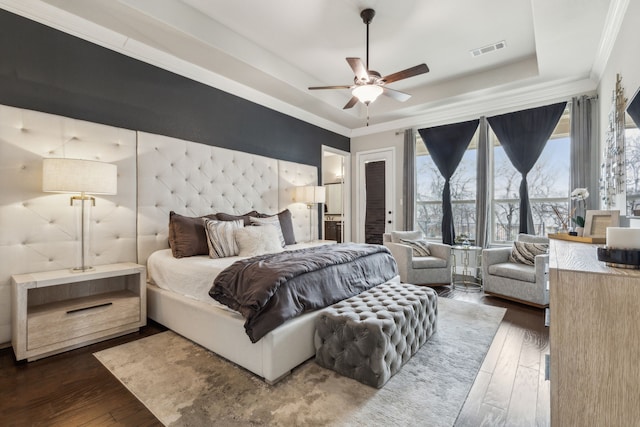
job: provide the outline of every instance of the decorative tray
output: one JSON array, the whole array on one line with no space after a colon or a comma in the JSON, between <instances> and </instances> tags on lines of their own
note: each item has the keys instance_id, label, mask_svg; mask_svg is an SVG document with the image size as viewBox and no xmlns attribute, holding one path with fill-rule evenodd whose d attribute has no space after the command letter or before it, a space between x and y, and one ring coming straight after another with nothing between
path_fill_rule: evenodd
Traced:
<instances>
[{"instance_id":1,"label":"decorative tray","mask_svg":"<svg viewBox=\"0 0 640 427\"><path fill-rule=\"evenodd\" d=\"M604 248L597 248L597 257L599 261L604 261L609 267L627 268L640 269L640 250L636 249L618 249L608 248Z\"/></svg>"},{"instance_id":2,"label":"decorative tray","mask_svg":"<svg viewBox=\"0 0 640 427\"><path fill-rule=\"evenodd\" d=\"M551 233L547 235L551 239L571 241L576 242L596 244L602 244L606 243L606 237L585 237L573 236L566 233Z\"/></svg>"}]
</instances>

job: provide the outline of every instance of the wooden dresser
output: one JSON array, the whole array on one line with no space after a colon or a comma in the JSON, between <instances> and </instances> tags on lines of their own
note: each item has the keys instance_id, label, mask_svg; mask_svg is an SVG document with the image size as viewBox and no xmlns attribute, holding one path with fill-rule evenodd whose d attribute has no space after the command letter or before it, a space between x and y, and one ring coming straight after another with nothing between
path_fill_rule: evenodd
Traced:
<instances>
[{"instance_id":1,"label":"wooden dresser","mask_svg":"<svg viewBox=\"0 0 640 427\"><path fill-rule=\"evenodd\" d=\"M577 426L640 426L640 271L607 267L604 263L597 260L596 245L567 242L552 240L550 250L550 365L551 425L560 427Z\"/></svg>"}]
</instances>

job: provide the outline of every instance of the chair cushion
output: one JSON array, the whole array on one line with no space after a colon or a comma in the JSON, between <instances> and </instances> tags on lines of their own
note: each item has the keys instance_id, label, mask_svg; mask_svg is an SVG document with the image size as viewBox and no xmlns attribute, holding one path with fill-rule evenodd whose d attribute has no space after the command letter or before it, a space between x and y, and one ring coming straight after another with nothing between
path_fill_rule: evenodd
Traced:
<instances>
[{"instance_id":1,"label":"chair cushion","mask_svg":"<svg viewBox=\"0 0 640 427\"><path fill-rule=\"evenodd\" d=\"M413 256L419 256L423 257L431 255L429 244L426 240L422 239L416 240L400 239L400 243L407 245L411 247Z\"/></svg>"},{"instance_id":2,"label":"chair cushion","mask_svg":"<svg viewBox=\"0 0 640 427\"><path fill-rule=\"evenodd\" d=\"M423 237L421 231L392 231L391 234L391 241L394 243L400 243L400 239L415 240L420 239Z\"/></svg>"},{"instance_id":3,"label":"chair cushion","mask_svg":"<svg viewBox=\"0 0 640 427\"><path fill-rule=\"evenodd\" d=\"M517 263L508 262L506 263L495 264L488 267L489 274L511 279L535 283L535 267Z\"/></svg>"},{"instance_id":4,"label":"chair cushion","mask_svg":"<svg viewBox=\"0 0 640 427\"><path fill-rule=\"evenodd\" d=\"M515 241L509 258L510 262L523 264L531 266L535 265L535 256L548 253L549 245L544 243L531 243Z\"/></svg>"},{"instance_id":5,"label":"chair cushion","mask_svg":"<svg viewBox=\"0 0 640 427\"><path fill-rule=\"evenodd\" d=\"M422 257L416 257L414 256L412 260L412 267L416 269L437 268L443 268L447 266L447 261L441 258L436 257L432 256Z\"/></svg>"}]
</instances>

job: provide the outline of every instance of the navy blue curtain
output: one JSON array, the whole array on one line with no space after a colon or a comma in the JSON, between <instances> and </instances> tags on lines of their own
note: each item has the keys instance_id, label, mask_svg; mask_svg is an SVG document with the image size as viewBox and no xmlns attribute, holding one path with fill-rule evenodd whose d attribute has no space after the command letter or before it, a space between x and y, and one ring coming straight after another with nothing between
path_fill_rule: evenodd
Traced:
<instances>
[{"instance_id":1,"label":"navy blue curtain","mask_svg":"<svg viewBox=\"0 0 640 427\"><path fill-rule=\"evenodd\" d=\"M471 121L422 129L418 130L434 162L445 180L445 183L442 196L443 204L442 233L443 243L449 244L453 244L455 237L455 231L452 212L450 188L450 179L458 166L479 124L479 120L476 119Z\"/></svg>"},{"instance_id":2,"label":"navy blue curtain","mask_svg":"<svg viewBox=\"0 0 640 427\"><path fill-rule=\"evenodd\" d=\"M640 89L634 96L631 102L628 104L627 111L629 115L633 120L638 128L640 128Z\"/></svg>"},{"instance_id":3,"label":"navy blue curtain","mask_svg":"<svg viewBox=\"0 0 640 427\"><path fill-rule=\"evenodd\" d=\"M521 173L522 178L519 191L520 203L519 233L535 234L528 194L527 175L538 159L564 111L566 106L566 102L495 116L487 119L505 152L515 168Z\"/></svg>"}]
</instances>

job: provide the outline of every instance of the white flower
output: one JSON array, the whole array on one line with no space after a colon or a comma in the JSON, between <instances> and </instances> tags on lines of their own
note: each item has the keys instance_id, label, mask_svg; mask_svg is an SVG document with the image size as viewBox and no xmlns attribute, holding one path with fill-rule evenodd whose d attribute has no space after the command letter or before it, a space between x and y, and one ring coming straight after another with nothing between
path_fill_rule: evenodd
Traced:
<instances>
[{"instance_id":1,"label":"white flower","mask_svg":"<svg viewBox=\"0 0 640 427\"><path fill-rule=\"evenodd\" d=\"M589 192L588 192L587 188L577 188L572 191L571 195L571 199L574 200L582 201L586 200L589 196Z\"/></svg>"}]
</instances>

